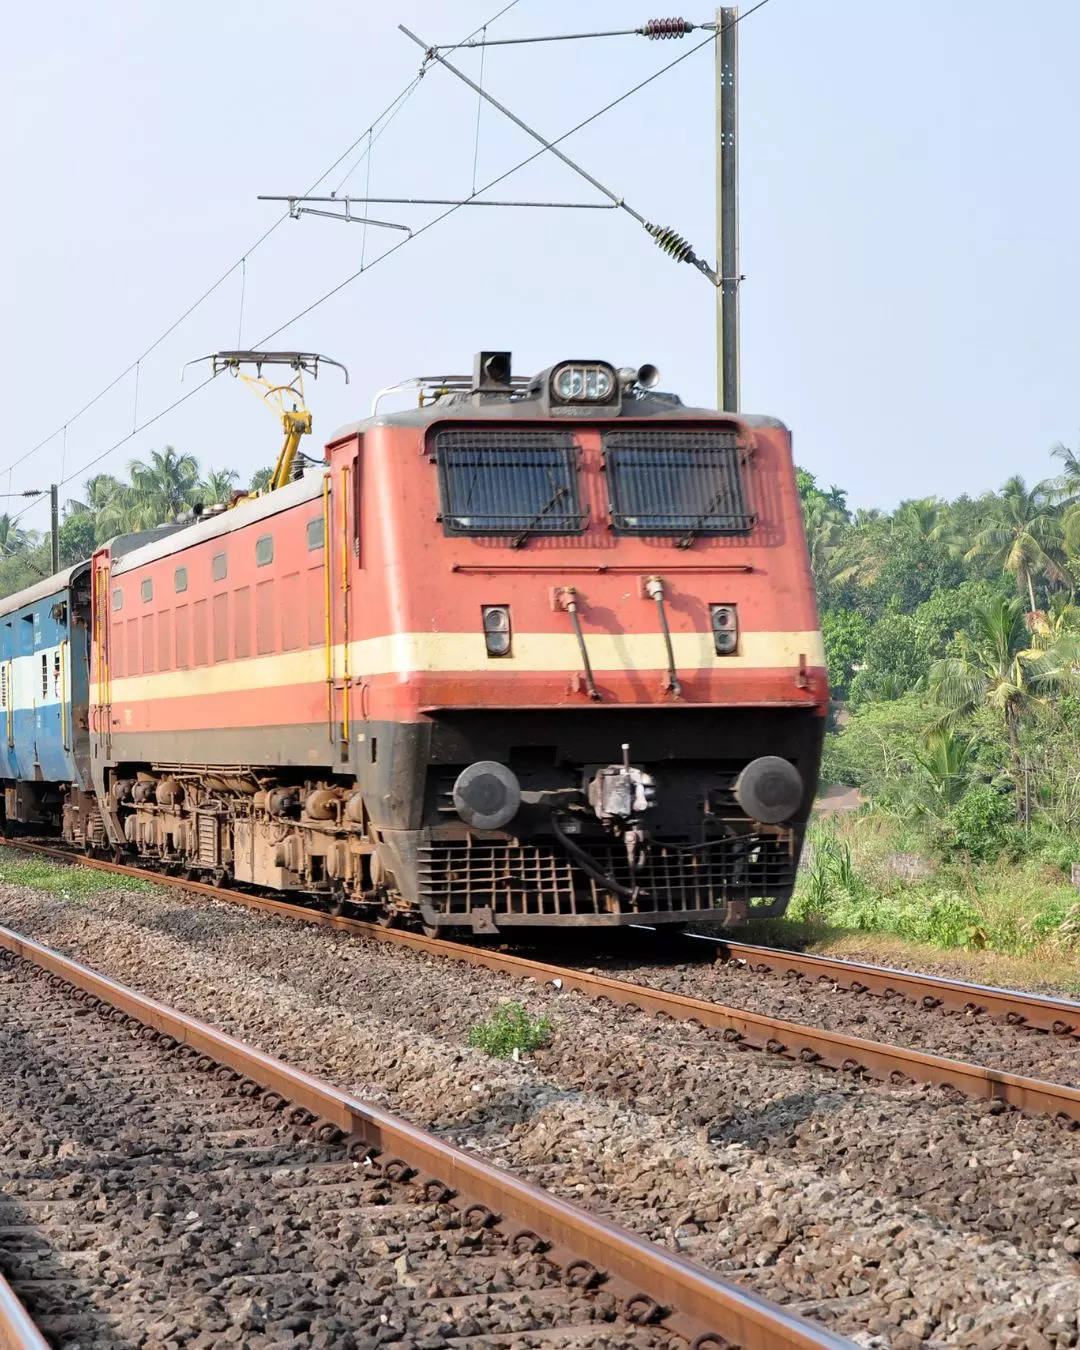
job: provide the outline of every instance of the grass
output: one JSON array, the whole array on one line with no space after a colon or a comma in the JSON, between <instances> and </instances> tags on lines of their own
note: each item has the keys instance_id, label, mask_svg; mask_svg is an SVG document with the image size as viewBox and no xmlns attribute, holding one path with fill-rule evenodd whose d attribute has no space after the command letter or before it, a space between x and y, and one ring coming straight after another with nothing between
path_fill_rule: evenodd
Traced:
<instances>
[{"instance_id":1,"label":"grass","mask_svg":"<svg viewBox=\"0 0 1080 1350\"><path fill-rule=\"evenodd\" d=\"M487 1020L476 1025L469 1031L468 1044L494 1057L504 1059L515 1058L546 1045L550 1038L550 1019L546 1016L532 1019L520 1002L499 1003Z\"/></svg>"},{"instance_id":2,"label":"grass","mask_svg":"<svg viewBox=\"0 0 1080 1350\"><path fill-rule=\"evenodd\" d=\"M16 849L0 846L0 883L21 885L55 895L74 903L82 903L94 897L115 891L120 887L129 891L142 891L151 889L149 884L136 878L119 878L114 875L75 864L64 864L37 857L29 857Z\"/></svg>"},{"instance_id":3,"label":"grass","mask_svg":"<svg viewBox=\"0 0 1080 1350\"><path fill-rule=\"evenodd\" d=\"M855 955L884 964L917 964L955 971L958 978L1080 991L1080 893L1068 883L1061 868L1032 857L981 863L963 857L940 861L919 822L909 822L881 812L866 811L817 823L810 831L808 861L801 871L787 921L757 938L774 944L786 942L825 953Z\"/></svg>"}]
</instances>

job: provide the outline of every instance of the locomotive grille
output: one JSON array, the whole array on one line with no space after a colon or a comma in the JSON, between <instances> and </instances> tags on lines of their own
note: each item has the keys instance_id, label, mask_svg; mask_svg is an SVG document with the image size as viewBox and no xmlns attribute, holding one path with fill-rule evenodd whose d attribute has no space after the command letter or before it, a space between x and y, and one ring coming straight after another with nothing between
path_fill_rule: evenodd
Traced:
<instances>
[{"instance_id":1,"label":"locomotive grille","mask_svg":"<svg viewBox=\"0 0 1080 1350\"><path fill-rule=\"evenodd\" d=\"M449 534L573 533L584 529L585 518L578 501L575 466L576 448L570 432L476 428L441 429L435 436L435 451L438 468L444 529Z\"/></svg>"},{"instance_id":2,"label":"locomotive grille","mask_svg":"<svg viewBox=\"0 0 1080 1350\"><path fill-rule=\"evenodd\" d=\"M736 433L729 430L652 428L607 431L603 436L613 529L626 533L740 534L749 532L755 521L746 497Z\"/></svg>"},{"instance_id":3,"label":"locomotive grille","mask_svg":"<svg viewBox=\"0 0 1080 1350\"><path fill-rule=\"evenodd\" d=\"M421 847L419 863L419 898L439 913L468 915L474 908L489 908L498 913L556 916L589 915L617 912L685 912L715 909L734 899L753 899L789 891L795 880L794 841L789 831L772 834L750 834L723 841L708 849L695 851L653 844L643 865L632 876L624 847L581 843L603 873L625 886L640 888L636 900L619 899L571 863L567 855L556 846L510 841L440 840Z\"/></svg>"}]
</instances>

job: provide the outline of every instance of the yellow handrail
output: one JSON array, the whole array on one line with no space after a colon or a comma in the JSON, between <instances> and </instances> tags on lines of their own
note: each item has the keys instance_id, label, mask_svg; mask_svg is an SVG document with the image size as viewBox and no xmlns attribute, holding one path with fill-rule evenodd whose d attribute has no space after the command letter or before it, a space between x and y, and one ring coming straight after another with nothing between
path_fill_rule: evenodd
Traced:
<instances>
[{"instance_id":1,"label":"yellow handrail","mask_svg":"<svg viewBox=\"0 0 1080 1350\"><path fill-rule=\"evenodd\" d=\"M330 476L327 472L323 477L323 525L324 537L323 542L324 564L324 611L328 733L332 743L333 739L333 660L331 606L331 546Z\"/></svg>"},{"instance_id":2,"label":"yellow handrail","mask_svg":"<svg viewBox=\"0 0 1080 1350\"><path fill-rule=\"evenodd\" d=\"M348 490L349 476L349 467L346 463L342 469L342 574L341 585L343 600L343 690L342 709L343 749L348 752L350 733L349 681L350 677L349 626L348 514L349 494Z\"/></svg>"}]
</instances>

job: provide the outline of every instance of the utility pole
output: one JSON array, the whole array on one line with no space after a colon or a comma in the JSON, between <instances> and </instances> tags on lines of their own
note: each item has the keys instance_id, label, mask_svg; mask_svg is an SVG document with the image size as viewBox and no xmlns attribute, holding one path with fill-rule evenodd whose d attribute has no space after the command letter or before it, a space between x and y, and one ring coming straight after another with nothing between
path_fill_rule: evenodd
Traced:
<instances>
[{"instance_id":1,"label":"utility pole","mask_svg":"<svg viewBox=\"0 0 1080 1350\"><path fill-rule=\"evenodd\" d=\"M53 573L57 573L60 569L58 484L51 484L50 489L51 526L52 565Z\"/></svg>"},{"instance_id":2,"label":"utility pole","mask_svg":"<svg viewBox=\"0 0 1080 1350\"><path fill-rule=\"evenodd\" d=\"M719 283L717 287L717 397L719 409L738 412L740 404L739 295L738 122L738 11L736 7L723 7L716 10L717 32L715 47L716 130L716 222Z\"/></svg>"}]
</instances>

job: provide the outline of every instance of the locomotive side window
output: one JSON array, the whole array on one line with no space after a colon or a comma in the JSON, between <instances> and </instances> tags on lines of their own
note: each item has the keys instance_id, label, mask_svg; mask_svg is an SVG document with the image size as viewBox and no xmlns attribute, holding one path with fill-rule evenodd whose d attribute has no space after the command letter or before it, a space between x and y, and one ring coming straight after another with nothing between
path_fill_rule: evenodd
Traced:
<instances>
[{"instance_id":1,"label":"locomotive side window","mask_svg":"<svg viewBox=\"0 0 1080 1350\"><path fill-rule=\"evenodd\" d=\"M228 570L227 563L227 553L221 552L213 555L212 560L212 580L219 581L226 579Z\"/></svg>"},{"instance_id":2,"label":"locomotive side window","mask_svg":"<svg viewBox=\"0 0 1080 1350\"><path fill-rule=\"evenodd\" d=\"M648 428L607 431L603 437L612 526L617 533L681 535L679 542L689 544L695 535L745 534L750 532L755 519L747 503L736 433L725 429Z\"/></svg>"},{"instance_id":3,"label":"locomotive side window","mask_svg":"<svg viewBox=\"0 0 1080 1350\"><path fill-rule=\"evenodd\" d=\"M153 583L152 578L144 578L141 583L140 592L141 590L141 599L144 603L152 601L153 596Z\"/></svg>"},{"instance_id":4,"label":"locomotive side window","mask_svg":"<svg viewBox=\"0 0 1080 1350\"><path fill-rule=\"evenodd\" d=\"M575 464L576 448L571 432L543 430L497 430L485 428L443 429L435 435L435 452L439 478L442 524L447 535L477 534L514 536L514 545L523 543L531 533L557 534L578 533L584 529L585 517L579 502Z\"/></svg>"},{"instance_id":5,"label":"locomotive side window","mask_svg":"<svg viewBox=\"0 0 1080 1350\"><path fill-rule=\"evenodd\" d=\"M273 536L268 535L259 537L256 541L255 550L256 567L266 566L273 562L274 553Z\"/></svg>"},{"instance_id":6,"label":"locomotive side window","mask_svg":"<svg viewBox=\"0 0 1080 1350\"><path fill-rule=\"evenodd\" d=\"M175 569L174 574L174 592L179 593L186 592L188 585L188 572L186 566L182 566Z\"/></svg>"},{"instance_id":7,"label":"locomotive side window","mask_svg":"<svg viewBox=\"0 0 1080 1350\"><path fill-rule=\"evenodd\" d=\"M324 521L322 515L311 518L307 523L307 547L310 552L324 548Z\"/></svg>"},{"instance_id":8,"label":"locomotive side window","mask_svg":"<svg viewBox=\"0 0 1080 1350\"><path fill-rule=\"evenodd\" d=\"M112 594L112 606L114 611L119 611L123 606L124 594L122 588L115 588Z\"/></svg>"}]
</instances>

